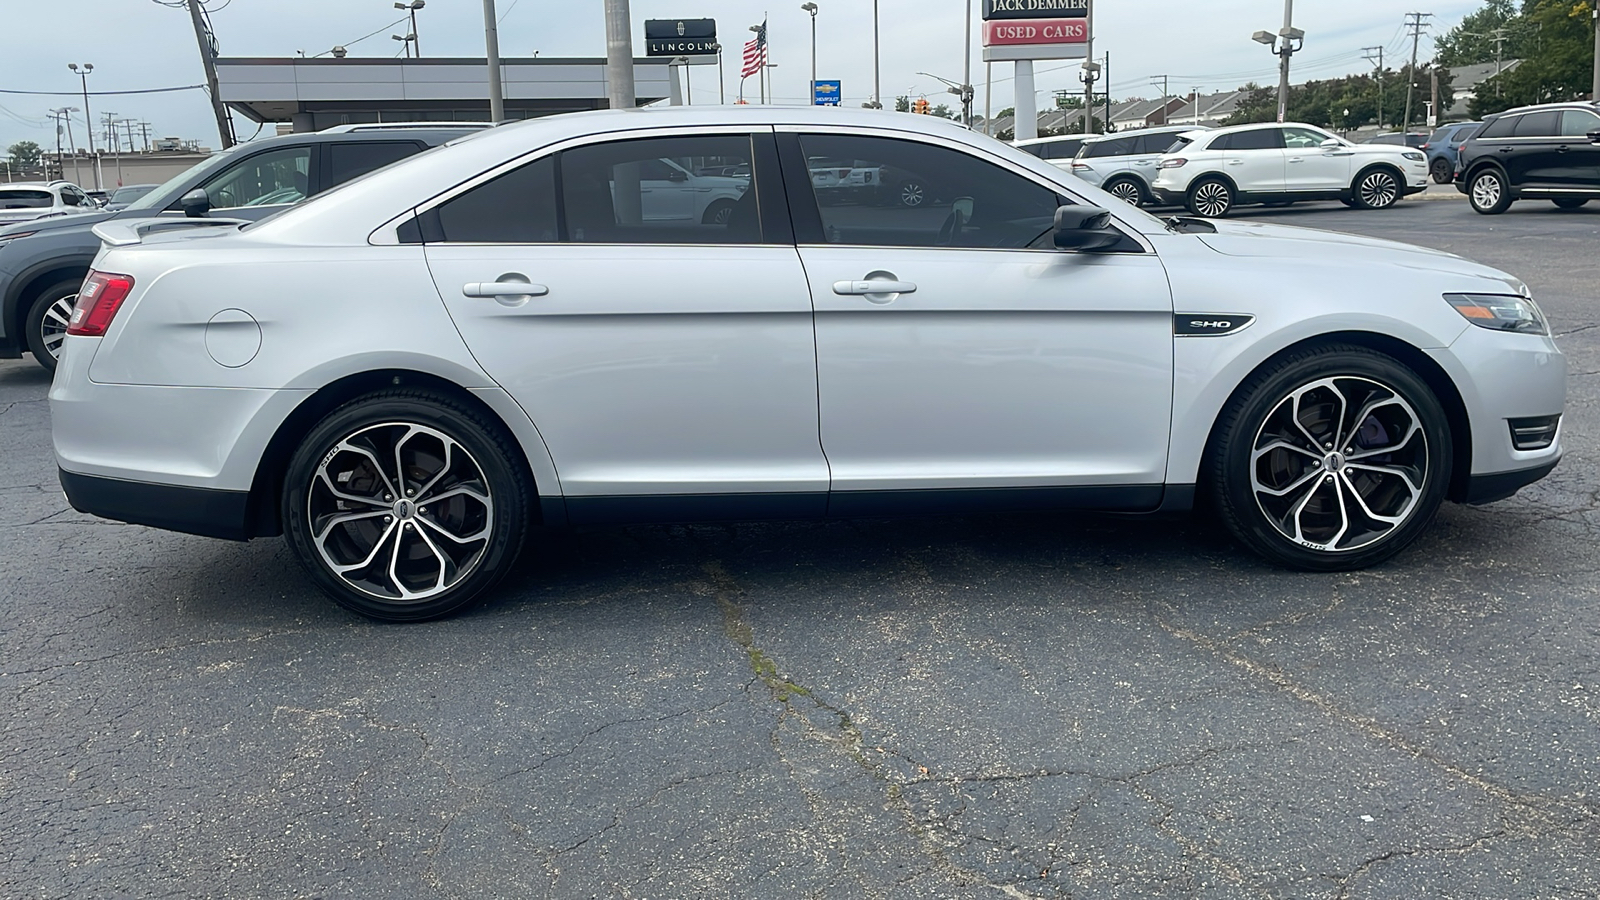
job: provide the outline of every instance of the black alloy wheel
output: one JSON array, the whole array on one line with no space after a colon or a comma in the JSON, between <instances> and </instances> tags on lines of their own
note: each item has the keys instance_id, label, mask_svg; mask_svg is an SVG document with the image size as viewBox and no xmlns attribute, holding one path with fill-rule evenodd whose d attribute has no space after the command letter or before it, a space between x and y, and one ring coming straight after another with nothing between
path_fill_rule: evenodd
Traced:
<instances>
[{"instance_id":1,"label":"black alloy wheel","mask_svg":"<svg viewBox=\"0 0 1600 900\"><path fill-rule=\"evenodd\" d=\"M1453 168L1447 158L1437 156L1430 165L1430 175L1436 184L1450 184L1453 179Z\"/></svg>"}]
</instances>

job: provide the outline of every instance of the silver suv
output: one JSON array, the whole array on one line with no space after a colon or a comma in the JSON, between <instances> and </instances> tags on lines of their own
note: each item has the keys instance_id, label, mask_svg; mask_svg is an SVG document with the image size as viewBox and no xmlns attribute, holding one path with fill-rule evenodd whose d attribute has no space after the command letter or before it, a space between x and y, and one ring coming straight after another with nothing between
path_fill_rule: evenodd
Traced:
<instances>
[{"instance_id":1,"label":"silver suv","mask_svg":"<svg viewBox=\"0 0 1600 900\"><path fill-rule=\"evenodd\" d=\"M77 186L67 181L56 180L46 183L7 183L0 186L0 226L21 222L72 214L96 211L99 207Z\"/></svg>"},{"instance_id":2,"label":"silver suv","mask_svg":"<svg viewBox=\"0 0 1600 900\"><path fill-rule=\"evenodd\" d=\"M1154 203L1156 198L1151 188L1160 158L1175 142L1180 133L1197 130L1192 125L1168 126L1109 134L1086 140L1071 164L1070 172L1128 203L1139 205Z\"/></svg>"}]
</instances>

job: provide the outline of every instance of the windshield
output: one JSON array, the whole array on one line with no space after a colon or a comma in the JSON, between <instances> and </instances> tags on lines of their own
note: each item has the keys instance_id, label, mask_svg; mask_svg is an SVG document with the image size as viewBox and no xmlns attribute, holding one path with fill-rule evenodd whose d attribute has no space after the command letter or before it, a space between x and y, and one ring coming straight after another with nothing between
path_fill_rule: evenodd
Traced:
<instances>
[{"instance_id":1,"label":"windshield","mask_svg":"<svg viewBox=\"0 0 1600 900\"><path fill-rule=\"evenodd\" d=\"M178 195L186 184L190 183L197 177L211 172L222 166L247 145L240 145L214 155L177 175L168 181L153 189L126 208L131 210L154 209L164 209L179 199Z\"/></svg>"},{"instance_id":2,"label":"windshield","mask_svg":"<svg viewBox=\"0 0 1600 900\"><path fill-rule=\"evenodd\" d=\"M156 186L147 185L119 188L111 197L111 202L124 203L129 203L153 191Z\"/></svg>"}]
</instances>

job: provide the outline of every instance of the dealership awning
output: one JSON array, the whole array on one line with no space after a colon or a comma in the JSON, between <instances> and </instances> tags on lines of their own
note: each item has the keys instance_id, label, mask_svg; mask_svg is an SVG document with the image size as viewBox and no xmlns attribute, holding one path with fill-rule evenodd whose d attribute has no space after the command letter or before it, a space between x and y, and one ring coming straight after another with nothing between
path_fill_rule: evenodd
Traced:
<instances>
[{"instance_id":1,"label":"dealership awning","mask_svg":"<svg viewBox=\"0 0 1600 900\"><path fill-rule=\"evenodd\" d=\"M393 59L371 58L219 58L216 63L220 98L231 108L256 122L292 122L296 131L313 131L342 124L408 121L482 121L488 118L488 83L485 59L461 58ZM502 84L507 118L522 118L607 108L605 60L585 58L503 59ZM635 59L635 80L640 106L676 96L676 78L667 59Z\"/></svg>"}]
</instances>

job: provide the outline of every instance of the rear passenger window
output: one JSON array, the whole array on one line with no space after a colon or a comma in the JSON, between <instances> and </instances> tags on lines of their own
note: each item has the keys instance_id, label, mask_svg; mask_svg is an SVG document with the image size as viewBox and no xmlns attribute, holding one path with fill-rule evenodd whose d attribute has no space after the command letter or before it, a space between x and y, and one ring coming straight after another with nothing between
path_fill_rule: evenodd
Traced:
<instances>
[{"instance_id":1,"label":"rear passenger window","mask_svg":"<svg viewBox=\"0 0 1600 900\"><path fill-rule=\"evenodd\" d=\"M545 157L490 180L448 201L437 209L442 240L449 242L524 244L557 242L558 236L555 197L555 169L552 157Z\"/></svg>"},{"instance_id":2,"label":"rear passenger window","mask_svg":"<svg viewBox=\"0 0 1600 900\"><path fill-rule=\"evenodd\" d=\"M1086 145L1085 152L1080 154L1080 158L1098 158L1129 155L1134 152L1135 138L1125 138L1105 140Z\"/></svg>"},{"instance_id":3,"label":"rear passenger window","mask_svg":"<svg viewBox=\"0 0 1600 900\"><path fill-rule=\"evenodd\" d=\"M1173 144L1175 135L1168 133L1166 134L1152 134L1139 136L1135 142L1135 147L1131 152L1137 154L1158 154L1163 153Z\"/></svg>"},{"instance_id":4,"label":"rear passenger window","mask_svg":"<svg viewBox=\"0 0 1600 900\"><path fill-rule=\"evenodd\" d=\"M1559 120L1560 110L1548 110L1537 112L1528 113L1521 116L1513 134L1517 137L1531 137L1554 136L1559 132Z\"/></svg>"},{"instance_id":5,"label":"rear passenger window","mask_svg":"<svg viewBox=\"0 0 1600 900\"><path fill-rule=\"evenodd\" d=\"M567 240L582 243L674 244L754 244L763 241L756 192L751 183L754 159L749 135L667 137L599 143L564 151L560 159L560 178Z\"/></svg>"},{"instance_id":6,"label":"rear passenger window","mask_svg":"<svg viewBox=\"0 0 1600 900\"><path fill-rule=\"evenodd\" d=\"M421 144L411 141L361 142L342 141L330 144L330 168L324 189L338 185L412 155L423 149Z\"/></svg>"},{"instance_id":7,"label":"rear passenger window","mask_svg":"<svg viewBox=\"0 0 1600 900\"><path fill-rule=\"evenodd\" d=\"M1229 149L1236 151L1245 150L1274 149L1282 148L1284 145L1281 128L1266 128L1241 132L1233 134Z\"/></svg>"}]
</instances>

